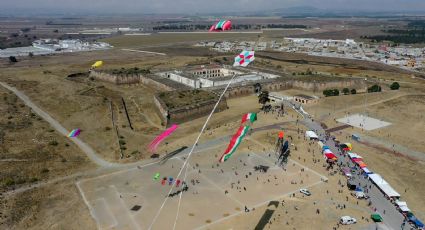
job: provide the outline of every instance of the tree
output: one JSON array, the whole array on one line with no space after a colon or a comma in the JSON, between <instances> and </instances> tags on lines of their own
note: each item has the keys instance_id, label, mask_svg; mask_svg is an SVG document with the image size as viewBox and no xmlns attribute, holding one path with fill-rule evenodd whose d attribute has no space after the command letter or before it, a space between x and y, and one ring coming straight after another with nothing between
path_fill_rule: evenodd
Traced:
<instances>
[{"instance_id":1,"label":"tree","mask_svg":"<svg viewBox=\"0 0 425 230\"><path fill-rule=\"evenodd\" d=\"M345 88L342 90L344 95L348 95L350 92L351 91L347 88Z\"/></svg>"},{"instance_id":2,"label":"tree","mask_svg":"<svg viewBox=\"0 0 425 230\"><path fill-rule=\"evenodd\" d=\"M338 89L334 89L332 90L333 92L333 96L339 96L339 92L340 93Z\"/></svg>"},{"instance_id":3,"label":"tree","mask_svg":"<svg viewBox=\"0 0 425 230\"><path fill-rule=\"evenodd\" d=\"M262 88L260 84L261 83L255 83L254 86L255 93L260 93Z\"/></svg>"},{"instance_id":4,"label":"tree","mask_svg":"<svg viewBox=\"0 0 425 230\"><path fill-rule=\"evenodd\" d=\"M10 62L14 63L18 62L18 61L15 56L10 56L9 59Z\"/></svg>"},{"instance_id":5,"label":"tree","mask_svg":"<svg viewBox=\"0 0 425 230\"><path fill-rule=\"evenodd\" d=\"M264 109L264 105L268 102L270 101L269 96L269 92L267 91L263 91L259 94L258 99L259 97L259 103L262 104L262 109Z\"/></svg>"},{"instance_id":6,"label":"tree","mask_svg":"<svg viewBox=\"0 0 425 230\"><path fill-rule=\"evenodd\" d=\"M370 93L371 92L381 92L381 90L382 90L380 86L375 84L375 85L372 86L368 88L368 92Z\"/></svg>"},{"instance_id":7,"label":"tree","mask_svg":"<svg viewBox=\"0 0 425 230\"><path fill-rule=\"evenodd\" d=\"M323 94L325 97L334 96L333 91L334 90L327 89L323 91Z\"/></svg>"},{"instance_id":8,"label":"tree","mask_svg":"<svg viewBox=\"0 0 425 230\"><path fill-rule=\"evenodd\" d=\"M351 92L351 94L356 94L357 93L356 89L352 89Z\"/></svg>"},{"instance_id":9,"label":"tree","mask_svg":"<svg viewBox=\"0 0 425 230\"><path fill-rule=\"evenodd\" d=\"M397 90L401 87L400 86L398 82L394 82L390 85L390 89L393 90Z\"/></svg>"}]
</instances>

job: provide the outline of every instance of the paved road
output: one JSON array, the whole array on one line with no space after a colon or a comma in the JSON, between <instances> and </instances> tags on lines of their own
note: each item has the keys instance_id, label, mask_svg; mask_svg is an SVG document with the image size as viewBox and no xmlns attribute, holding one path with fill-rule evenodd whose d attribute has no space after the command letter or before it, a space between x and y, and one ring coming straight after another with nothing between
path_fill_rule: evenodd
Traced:
<instances>
[{"instance_id":1,"label":"paved road","mask_svg":"<svg viewBox=\"0 0 425 230\"><path fill-rule=\"evenodd\" d=\"M372 203L371 208L371 212L373 212L372 208L376 208L376 212L380 213L384 220L383 224L387 225L379 227L379 229L386 229L387 226L390 229L402 229L401 226L403 222L404 217L389 200L387 200L381 191L373 184L369 180L362 175L359 168L357 168L355 173L352 173L354 182L359 185L368 189L367 195L370 196L370 200ZM300 122L304 125L309 129L314 131L318 134L321 139L325 139L325 130L321 127L320 123L316 122L312 120L306 116L304 116L305 118ZM334 153L340 154L340 150L335 146L335 142L331 139L324 142L324 144L330 147L331 151ZM338 164L347 165L354 168L354 165L348 157L343 157L341 154L338 160ZM286 106L292 107L289 102L285 102ZM404 229L410 229L410 225L406 225ZM301 114L301 111L296 111Z\"/></svg>"},{"instance_id":2,"label":"paved road","mask_svg":"<svg viewBox=\"0 0 425 230\"><path fill-rule=\"evenodd\" d=\"M36 105L23 93L15 88L8 85L6 83L0 82L0 85L12 92L18 97L37 114L46 121L56 130L63 135L66 136L69 134L69 131L64 128L59 122L52 117L46 112ZM70 140L74 142L87 156L89 159L97 165L103 167L112 167L120 165L118 164L109 162L103 159L99 156L97 154L91 147L84 142L77 138L71 138Z\"/></svg>"}]
</instances>

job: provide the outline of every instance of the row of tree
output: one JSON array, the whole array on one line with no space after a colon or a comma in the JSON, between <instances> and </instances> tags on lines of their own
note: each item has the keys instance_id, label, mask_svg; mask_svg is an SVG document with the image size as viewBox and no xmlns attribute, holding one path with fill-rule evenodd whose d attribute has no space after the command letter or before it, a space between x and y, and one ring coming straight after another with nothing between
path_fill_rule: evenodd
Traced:
<instances>
[{"instance_id":1,"label":"row of tree","mask_svg":"<svg viewBox=\"0 0 425 230\"><path fill-rule=\"evenodd\" d=\"M423 36L419 36L399 35L377 35L375 36L360 36L362 37L360 38L372 40L370 41L375 42L389 41L397 43L408 43L412 44L417 43L424 43L425 41L425 37Z\"/></svg>"},{"instance_id":2,"label":"row of tree","mask_svg":"<svg viewBox=\"0 0 425 230\"><path fill-rule=\"evenodd\" d=\"M291 29L295 28L299 28L303 29L308 28L306 25L288 24L270 24L260 25L242 24L238 24L232 26L233 29L242 30L254 29L271 28L287 28ZM155 26L153 28L154 31L167 30L205 30L209 29L211 25L199 24L173 24L169 25L165 25Z\"/></svg>"},{"instance_id":3,"label":"row of tree","mask_svg":"<svg viewBox=\"0 0 425 230\"><path fill-rule=\"evenodd\" d=\"M326 97L333 96L338 96L340 95L340 91L337 89L327 89L323 91L323 95ZM367 91L368 93L377 92L381 92L382 90L381 86L380 86L376 84L369 87L368 87ZM356 89L343 88L342 92L344 95L355 94L357 93ZM393 90L397 90L401 87L400 86L398 82L394 82L390 85L390 89Z\"/></svg>"}]
</instances>

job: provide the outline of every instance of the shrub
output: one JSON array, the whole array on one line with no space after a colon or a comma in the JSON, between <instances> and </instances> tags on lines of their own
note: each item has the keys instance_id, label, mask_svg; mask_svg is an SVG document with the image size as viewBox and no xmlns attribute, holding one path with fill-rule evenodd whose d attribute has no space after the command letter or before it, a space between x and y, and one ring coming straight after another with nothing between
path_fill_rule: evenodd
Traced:
<instances>
[{"instance_id":1,"label":"shrub","mask_svg":"<svg viewBox=\"0 0 425 230\"><path fill-rule=\"evenodd\" d=\"M351 92L351 94L356 94L357 93L356 89L352 89Z\"/></svg>"},{"instance_id":2,"label":"shrub","mask_svg":"<svg viewBox=\"0 0 425 230\"><path fill-rule=\"evenodd\" d=\"M16 184L15 183L14 179L12 178L6 178L4 181L4 185L9 186Z\"/></svg>"},{"instance_id":3,"label":"shrub","mask_svg":"<svg viewBox=\"0 0 425 230\"><path fill-rule=\"evenodd\" d=\"M382 90L380 86L375 84L375 85L372 86L368 88L368 92L381 92L381 90Z\"/></svg>"},{"instance_id":4,"label":"shrub","mask_svg":"<svg viewBox=\"0 0 425 230\"><path fill-rule=\"evenodd\" d=\"M45 168L44 167L41 171L41 173L48 173L49 171L49 169Z\"/></svg>"},{"instance_id":5,"label":"shrub","mask_svg":"<svg viewBox=\"0 0 425 230\"><path fill-rule=\"evenodd\" d=\"M348 95L350 92L350 90L348 88L344 88L342 91L344 95Z\"/></svg>"},{"instance_id":6,"label":"shrub","mask_svg":"<svg viewBox=\"0 0 425 230\"><path fill-rule=\"evenodd\" d=\"M394 82L390 85L390 89L393 90L397 90L401 87L400 86L398 82Z\"/></svg>"}]
</instances>

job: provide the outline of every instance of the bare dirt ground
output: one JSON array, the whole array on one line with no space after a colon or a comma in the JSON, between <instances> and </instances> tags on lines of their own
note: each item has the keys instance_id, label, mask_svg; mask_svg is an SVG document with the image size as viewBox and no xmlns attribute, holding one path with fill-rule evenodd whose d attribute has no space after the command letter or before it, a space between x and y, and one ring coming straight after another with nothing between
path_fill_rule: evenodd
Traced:
<instances>
[{"instance_id":1,"label":"bare dirt ground","mask_svg":"<svg viewBox=\"0 0 425 230\"><path fill-rule=\"evenodd\" d=\"M47 215L42 213L48 211L46 204L46 197L54 201L57 206L59 202L67 202L67 191L62 191L64 195L58 195L57 190L53 195L49 194L42 190L33 190L15 195L3 197L3 193L12 191L26 185L42 183L75 173L87 170L95 167L89 160L70 140L58 133L39 117L12 93L1 87L0 90L1 99L0 104L0 113L4 115L0 117L0 165L2 169L0 176L0 228L9 229L13 227L24 229L32 226L33 221L44 215ZM74 193L74 202L78 202L77 194ZM71 215L64 212L59 215ZM74 210L72 206L69 210L72 212ZM68 184L67 188L74 187ZM60 211L60 206L56 208Z\"/></svg>"},{"instance_id":2,"label":"bare dirt ground","mask_svg":"<svg viewBox=\"0 0 425 230\"><path fill-rule=\"evenodd\" d=\"M353 151L360 154L364 159L370 170L380 174L402 195L402 199L407 201L409 206L416 213L423 218L425 212L424 205L420 197L423 192L425 184L421 181L425 172L423 168L424 163L423 159L425 151L422 138L425 134L423 129L424 123L423 113L425 108L423 90L418 86L413 88L403 89L399 91L389 91L376 94L371 94L367 95L363 94L346 96L322 98L318 104L305 106L305 110L324 123L330 128L342 125L333 119L343 117L346 115L366 112L369 116L392 123L389 126L371 131L366 131L359 128L349 128L333 133L337 138L343 142L351 142L355 145ZM370 144L365 144L354 142L351 138L351 134L357 134L361 136L362 140ZM366 110L363 108L366 101ZM378 144L375 140L379 140Z\"/></svg>"},{"instance_id":3,"label":"bare dirt ground","mask_svg":"<svg viewBox=\"0 0 425 230\"><path fill-rule=\"evenodd\" d=\"M90 52L30 58L24 58L14 66L1 59L0 80L20 89L69 129L82 128L81 138L108 160L117 161L119 157L119 140L123 141L125 159L119 162L137 161L149 157L145 147L163 128L154 110L152 95L159 90L145 86L120 86L88 80L72 81L65 79L68 74L86 71L95 60L104 60L107 68L135 67L158 69L182 66L188 63L205 62L212 58L196 56L199 51L193 50L183 56L178 56L178 48L165 57L122 51L118 48L108 51ZM323 159L317 147L305 141L302 134L305 128L294 123L298 116L295 112L289 111L285 118L277 118L275 114L260 114L254 128L268 125L278 122L293 122L280 125L288 137L292 135L294 147L289 166L291 174L304 166L329 177L329 183L321 183L311 188L312 197L304 197L297 191L295 198L289 198L287 193L315 183L317 174L305 173L302 187L297 177L297 184L290 184L291 176L281 172L278 179L285 179L285 184L274 185L270 182L265 190L255 190L253 181L244 177L247 169L252 169L252 165L274 157L267 152L273 148L277 133L276 128L256 132L247 138L231 160L243 170L239 174L248 192L231 191L232 200L215 186L229 186L229 181L212 181L219 178L208 174L217 169L212 167L228 143L212 146L203 156L193 157L202 168L202 177L196 171L189 175L202 179L197 195L191 190L184 196L191 201L213 198L229 206L222 212L202 212L205 208L201 202L182 208L182 219L192 226L206 225L206 229L236 228L241 229L251 228L257 224L264 212L265 206L259 206L248 213L243 212L243 206L233 199L252 206L266 199L286 200L284 206L280 205L272 216L271 229L280 229L288 225L297 229L308 229L314 224L330 229L342 215L352 215L360 222L351 228L361 229L370 223L360 217L371 214L365 202L354 200L345 188L340 188L337 183L345 179L339 175L331 176L323 167ZM372 94L367 98L369 116L381 118L387 117L392 124L387 130L366 133L374 137L395 142L423 152L420 136L424 133L420 130L423 96L406 96L422 93L420 80L411 79L411 75L395 73L390 70L376 71L324 63L313 65L275 60L270 62L275 68L288 73L310 70L343 75L356 75L387 79L386 85L395 79L412 83L402 83L402 90ZM48 228L95 229L96 224L75 185L68 180L14 195L3 203L7 211L13 208L18 210L13 218L6 211L6 227L44 229ZM423 177L423 167L417 162L377 150L371 147L355 144L355 150L364 155L371 169L381 174L405 199L414 212L423 219L424 205L418 201L425 185L418 180ZM215 114L201 139L201 142L233 134L239 125L242 113L259 111L258 98L254 95L228 100L229 110ZM319 103L305 109L330 127L338 125L333 119L344 116L348 111L352 113L361 111L364 100L363 94L320 99ZM190 147L206 118L200 118L184 124L158 148L158 152L164 154L185 145ZM141 202L144 206L136 217L145 218L146 197L150 198L155 191L137 190L139 195L135 199L129 195L135 188L125 185L118 174L108 174L97 182L116 186L124 195L124 204L117 205L125 214L132 204ZM65 158L73 156L70 151L74 146L65 147L66 138L56 137L53 132L39 134L38 130L48 130L48 126L38 125L36 118L24 118L33 122L32 129L21 134L30 141L35 132L45 142L53 138L58 140L58 146L45 146L47 150L60 150L60 154ZM118 37L114 41L121 47L137 47L169 45L170 40L155 41L150 38L128 38ZM44 174L37 170L42 166L35 165L30 167L29 179L37 177L45 180L72 172L74 166L54 171L64 162L50 163L53 169ZM143 182L152 183L152 175L158 170L154 168L147 173L137 168L122 173L133 178L128 184L143 187ZM117 117L118 136L113 132L109 107L109 98L113 101L113 109ZM125 99L134 128L130 129L120 101L121 96ZM171 169L167 163L164 168L164 174L175 174L179 160L175 160L177 164ZM112 188L100 184L99 193L109 193ZM341 140L352 132L350 128L337 135ZM16 107L6 108L24 115L18 102ZM226 168L225 178L239 178L235 175L228 174L232 169ZM90 201L103 205L102 201L96 201L96 194L91 194ZM266 197L257 197L249 191L259 191ZM186 42L187 35L182 35L175 41ZM151 184L160 191L163 198L162 185ZM14 146L19 144L16 139L22 138L18 135L13 137ZM23 162L13 162L18 165L12 170L22 167ZM337 208L337 204L346 204L346 209ZM175 213L170 209L167 218L171 218ZM405 138L411 130L415 133L409 138ZM8 117L1 117L1 122L7 122ZM239 160L245 161L248 166L244 167ZM192 40L203 40L203 35ZM228 35L218 35L220 40ZM365 134L354 128L353 132ZM106 227L115 223L105 222ZM104 212L106 220L110 213ZM109 194L116 201L120 199ZM270 181L275 180L271 173ZM320 215L314 211L319 208Z\"/></svg>"}]
</instances>

